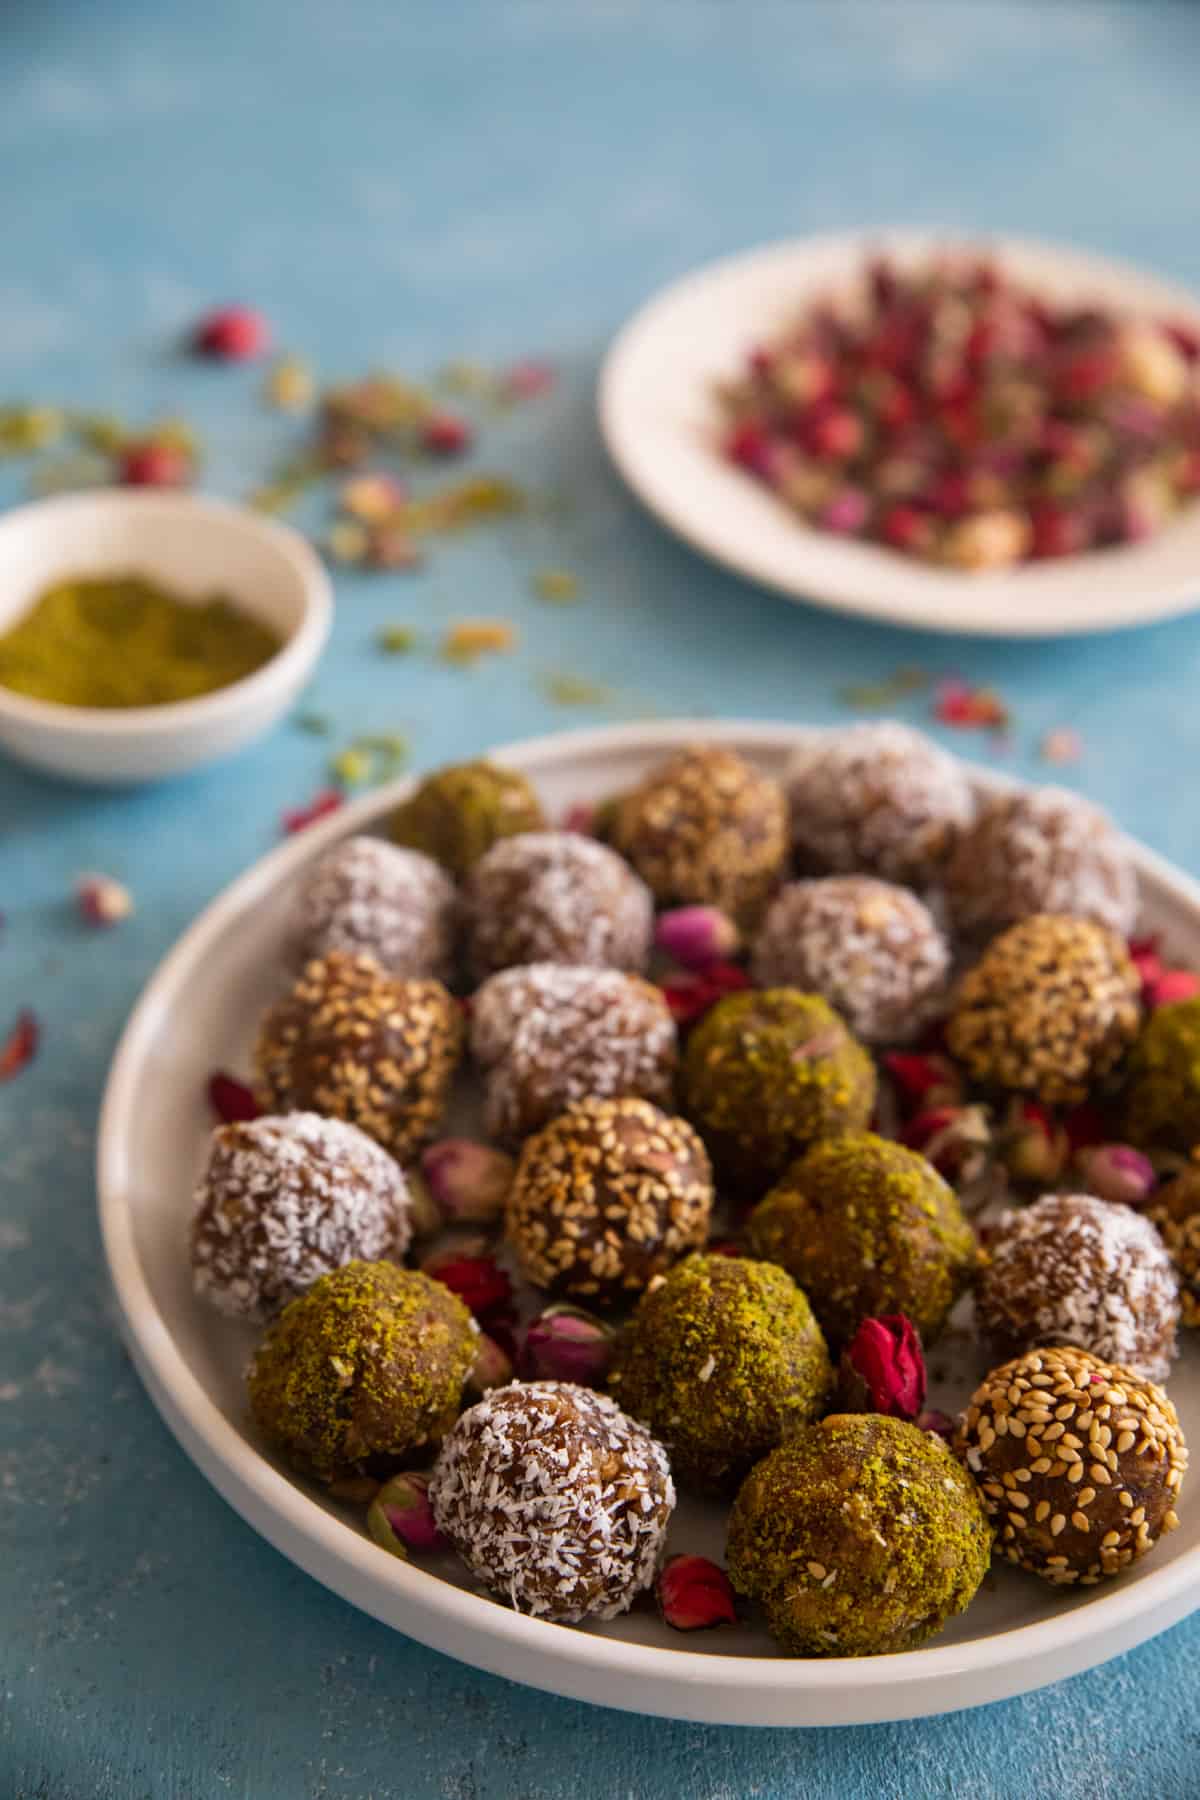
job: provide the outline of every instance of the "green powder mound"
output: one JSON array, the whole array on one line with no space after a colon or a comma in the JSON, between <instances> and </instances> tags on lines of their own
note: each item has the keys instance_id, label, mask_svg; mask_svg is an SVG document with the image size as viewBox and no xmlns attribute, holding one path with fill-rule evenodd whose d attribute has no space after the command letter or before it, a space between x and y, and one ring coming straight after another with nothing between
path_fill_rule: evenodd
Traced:
<instances>
[{"instance_id":1,"label":"green powder mound","mask_svg":"<svg viewBox=\"0 0 1200 1800\"><path fill-rule=\"evenodd\" d=\"M787 1653L811 1656L845 1656L890 1653L916 1648L968 1605L988 1569L993 1534L975 1483L940 1439L894 1417L835 1414L798 1432L753 1469L737 1496L730 1518L726 1562L734 1588L762 1604L771 1633Z\"/></svg>"},{"instance_id":2,"label":"green powder mound","mask_svg":"<svg viewBox=\"0 0 1200 1800\"><path fill-rule=\"evenodd\" d=\"M864 1131L818 1143L790 1168L750 1216L748 1234L754 1254L782 1265L804 1289L827 1336L836 1345L846 1343L864 1317L906 1312L926 1341L934 1339L974 1272L978 1258L974 1236L953 1190L921 1155Z\"/></svg>"},{"instance_id":3,"label":"green powder mound","mask_svg":"<svg viewBox=\"0 0 1200 1800\"><path fill-rule=\"evenodd\" d=\"M1163 1006L1151 1013L1134 1044L1129 1061L1125 1105L1125 1130L1127 1138L1136 1145L1188 1152L1200 1142L1200 998Z\"/></svg>"},{"instance_id":4,"label":"green powder mound","mask_svg":"<svg viewBox=\"0 0 1200 1800\"><path fill-rule=\"evenodd\" d=\"M698 1254L675 1266L658 1286L643 1296L619 1346L610 1384L623 1409L645 1423L667 1448L676 1478L704 1491L723 1492L735 1487L751 1466L792 1431L819 1416L833 1377L824 1338L804 1295L780 1267L743 1258Z\"/></svg>"},{"instance_id":5,"label":"green powder mound","mask_svg":"<svg viewBox=\"0 0 1200 1800\"><path fill-rule=\"evenodd\" d=\"M481 761L446 767L427 776L392 816L389 829L394 842L431 856L457 878L465 877L493 844L502 838L545 828L545 818L535 792L522 775Z\"/></svg>"},{"instance_id":6,"label":"green powder mound","mask_svg":"<svg viewBox=\"0 0 1200 1800\"><path fill-rule=\"evenodd\" d=\"M357 1261L321 1278L307 1293L292 1301L267 1331L246 1377L252 1414L264 1437L299 1471L329 1481L360 1473L382 1474L445 1434L460 1410L462 1389L477 1354L478 1335L469 1311L451 1290L424 1274L389 1263Z\"/></svg>"}]
</instances>

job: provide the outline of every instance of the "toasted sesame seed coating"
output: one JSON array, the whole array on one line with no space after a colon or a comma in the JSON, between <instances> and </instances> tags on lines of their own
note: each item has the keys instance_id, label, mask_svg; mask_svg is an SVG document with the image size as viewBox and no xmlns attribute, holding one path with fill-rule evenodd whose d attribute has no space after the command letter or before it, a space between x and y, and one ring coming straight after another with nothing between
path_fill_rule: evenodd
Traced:
<instances>
[{"instance_id":1,"label":"toasted sesame seed coating","mask_svg":"<svg viewBox=\"0 0 1200 1800\"><path fill-rule=\"evenodd\" d=\"M1150 1148L1165 1148L1187 1153L1200 1141L1200 998L1157 1007L1147 1018L1131 1052L1124 1100L1125 1130L1130 1142Z\"/></svg>"},{"instance_id":2,"label":"toasted sesame seed coating","mask_svg":"<svg viewBox=\"0 0 1200 1800\"><path fill-rule=\"evenodd\" d=\"M571 831L525 833L499 841L477 862L467 887L468 957L473 978L477 983L503 968L534 963L555 963L641 971L648 960L653 930L653 903L649 890L621 857L601 843Z\"/></svg>"},{"instance_id":3,"label":"toasted sesame seed coating","mask_svg":"<svg viewBox=\"0 0 1200 1800\"><path fill-rule=\"evenodd\" d=\"M457 889L441 867L427 856L371 837L359 835L333 847L308 871L299 888L292 923L300 966L331 951L371 955L390 975L451 980L454 971L459 912Z\"/></svg>"},{"instance_id":4,"label":"toasted sesame seed coating","mask_svg":"<svg viewBox=\"0 0 1200 1800\"><path fill-rule=\"evenodd\" d=\"M514 834L541 830L545 822L540 802L525 776L484 760L444 767L427 775L393 815L388 828L394 841L431 857L457 878L464 878L495 841Z\"/></svg>"}]
</instances>

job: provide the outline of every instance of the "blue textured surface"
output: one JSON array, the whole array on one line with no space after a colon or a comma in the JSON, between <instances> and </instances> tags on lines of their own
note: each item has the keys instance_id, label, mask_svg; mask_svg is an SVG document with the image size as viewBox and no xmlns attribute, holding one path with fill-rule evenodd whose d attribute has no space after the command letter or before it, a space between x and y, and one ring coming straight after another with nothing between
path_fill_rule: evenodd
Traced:
<instances>
[{"instance_id":1,"label":"blue textured surface","mask_svg":"<svg viewBox=\"0 0 1200 1800\"><path fill-rule=\"evenodd\" d=\"M260 476L287 430L255 405L258 374L191 367L168 353L179 330L208 302L244 294L330 375L381 363L420 372L451 355L553 354L567 371L559 392L492 433L487 461L568 496L560 524L485 532L440 550L427 574L339 582L340 617L314 698L347 728L407 729L426 765L541 729L650 711L834 718L837 688L914 662L996 681L1015 706L1017 768L1046 728L1069 723L1085 736L1086 758L1069 774L1154 845L1200 871L1200 816L1188 790L1200 743L1200 617L1109 641L1030 647L928 641L795 609L707 568L640 516L605 469L590 410L597 356L622 317L658 283L715 254L793 232L896 219L1064 237L1129 256L1200 287L1194 115L1200 10L1182 5L901 5L525 0L436 7L379 0L65 4L8 5L0 27L0 124L6 199L0 286L0 394L109 406L135 418L182 411L208 435L211 487L237 494ZM161 954L205 900L276 839L278 814L322 783L325 746L286 727L227 768L151 793L96 796L0 768L0 1014L34 1003L46 1027L40 1061L0 1094L0 1794L30 1800L314 1800L764 1796L1057 1796L1069 1800L1200 1794L1196 1619L1091 1676L976 1715L865 1730L751 1734L628 1718L538 1696L444 1661L350 1611L266 1548L210 1491L161 1428L116 1342L101 1270L90 1172L94 1120L106 1062L134 996ZM524 630L520 653L461 673L422 655L386 661L371 646L381 621L437 625L477 613L512 616ZM138 916L107 937L86 933L68 904L72 877L94 866L130 882ZM612 683L612 704L567 714L539 685L549 668ZM576 607L551 608L530 597L529 571L551 562L577 571L585 592Z\"/></svg>"}]
</instances>

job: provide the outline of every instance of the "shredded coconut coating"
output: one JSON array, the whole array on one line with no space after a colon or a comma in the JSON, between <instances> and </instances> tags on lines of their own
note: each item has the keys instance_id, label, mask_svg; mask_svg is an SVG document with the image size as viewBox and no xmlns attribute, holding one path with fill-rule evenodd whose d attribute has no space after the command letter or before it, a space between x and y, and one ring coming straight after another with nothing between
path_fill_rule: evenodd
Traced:
<instances>
[{"instance_id":1,"label":"shredded coconut coating","mask_svg":"<svg viewBox=\"0 0 1200 1800\"><path fill-rule=\"evenodd\" d=\"M1137 878L1123 841L1106 814L1083 798L1059 787L1043 786L987 800L974 825L962 838L946 870L945 891L955 928L967 938L983 939L1032 914L1047 913L1085 917L1127 938L1135 926L1138 910Z\"/></svg>"},{"instance_id":2,"label":"shredded coconut coating","mask_svg":"<svg viewBox=\"0 0 1200 1800\"><path fill-rule=\"evenodd\" d=\"M411 1238L410 1200L402 1170L378 1144L352 1125L306 1111L223 1126L214 1132L205 1173L195 1190L190 1242L195 1293L227 1314L263 1322L324 1275L350 1261L401 1258Z\"/></svg>"},{"instance_id":3,"label":"shredded coconut coating","mask_svg":"<svg viewBox=\"0 0 1200 1800\"><path fill-rule=\"evenodd\" d=\"M469 962L476 982L504 968L535 962L641 971L647 963L653 935L653 903L649 890L622 858L606 846L575 832L530 832L495 843L476 867L467 888Z\"/></svg>"},{"instance_id":4,"label":"shredded coconut coating","mask_svg":"<svg viewBox=\"0 0 1200 1800\"><path fill-rule=\"evenodd\" d=\"M637 1096L654 1101L669 1102L677 1060L676 1029L660 990L639 978L615 970L589 969L542 963L501 972L485 983L475 996L471 1014L471 1050L485 1077L485 1122L489 1135L514 1143L545 1124L571 1103L588 1097Z\"/></svg>"},{"instance_id":5,"label":"shredded coconut coating","mask_svg":"<svg viewBox=\"0 0 1200 1800\"><path fill-rule=\"evenodd\" d=\"M619 1616L656 1577L676 1496L665 1451L644 1428L627 1417L608 1397L564 1383L547 1381L495 1389L462 1416L445 1439L430 1481L429 1496L436 1524L480 1582L519 1612L567 1623Z\"/></svg>"},{"instance_id":6,"label":"shredded coconut coating","mask_svg":"<svg viewBox=\"0 0 1200 1800\"><path fill-rule=\"evenodd\" d=\"M828 733L814 732L796 750L785 773L793 848L799 869L814 873L873 873L892 881L924 887L937 879L958 838L974 816L974 800L967 780L957 761L915 730L893 721L863 723Z\"/></svg>"},{"instance_id":7,"label":"shredded coconut coating","mask_svg":"<svg viewBox=\"0 0 1200 1800\"><path fill-rule=\"evenodd\" d=\"M1011 1562L1057 1586L1089 1586L1119 1574L1179 1522L1174 1509L1189 1457L1175 1409L1163 1390L1130 1370L1073 1347L1036 1349L992 1371L975 1392L960 1422L955 1447L974 1477L997 1532L996 1551Z\"/></svg>"},{"instance_id":8,"label":"shredded coconut coating","mask_svg":"<svg viewBox=\"0 0 1200 1800\"><path fill-rule=\"evenodd\" d=\"M918 1035L945 999L950 963L950 949L928 908L909 890L864 876L837 876L788 884L772 902L752 951L751 970L756 987L791 987L821 995L841 1015L859 1039L872 1045L901 1044Z\"/></svg>"},{"instance_id":9,"label":"shredded coconut coating","mask_svg":"<svg viewBox=\"0 0 1200 1800\"><path fill-rule=\"evenodd\" d=\"M977 1295L978 1321L1001 1359L1037 1345L1070 1344L1131 1368L1148 1380L1165 1381L1176 1353L1176 1330L1180 1310L1177 1278L1171 1259L1155 1226L1128 1207L1079 1194L1050 1194L1026 1209L1006 1212L995 1225Z\"/></svg>"},{"instance_id":10,"label":"shredded coconut coating","mask_svg":"<svg viewBox=\"0 0 1200 1800\"><path fill-rule=\"evenodd\" d=\"M403 977L430 977L447 981L453 976L458 918L458 894L452 880L430 857L371 837L357 836L338 845L321 858L306 877L298 893L293 927L300 964L333 951L370 955L389 973Z\"/></svg>"}]
</instances>

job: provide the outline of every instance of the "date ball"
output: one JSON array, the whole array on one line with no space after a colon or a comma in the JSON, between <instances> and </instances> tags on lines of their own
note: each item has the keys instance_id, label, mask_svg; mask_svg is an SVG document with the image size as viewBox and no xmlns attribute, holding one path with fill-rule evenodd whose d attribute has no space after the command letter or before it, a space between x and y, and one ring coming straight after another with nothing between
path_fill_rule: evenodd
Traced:
<instances>
[{"instance_id":1,"label":"date ball","mask_svg":"<svg viewBox=\"0 0 1200 1800\"><path fill-rule=\"evenodd\" d=\"M761 1603L772 1635L788 1655L829 1657L895 1653L918 1647L968 1606L988 1569L993 1533L974 1483L940 1438L899 1419L873 1414L839 1414L800 1429L752 1470L736 1497L728 1528L727 1567L735 1589Z\"/></svg>"},{"instance_id":2,"label":"date ball","mask_svg":"<svg viewBox=\"0 0 1200 1800\"><path fill-rule=\"evenodd\" d=\"M1147 1380L1165 1381L1176 1353L1176 1329L1179 1316L1178 1284L1172 1261L1154 1224L1128 1207L1082 1194L1051 1194L1024 1209L1006 1212L986 1236L987 1255L976 1295L977 1319L998 1360L1038 1345L1069 1344L1130 1368Z\"/></svg>"},{"instance_id":3,"label":"date ball","mask_svg":"<svg viewBox=\"0 0 1200 1800\"><path fill-rule=\"evenodd\" d=\"M1014 925L994 940L959 985L947 1031L949 1052L963 1063L972 1079L985 1086L1029 1094L1047 1104L1076 1104L1114 1070L1135 1038L1140 1018L1140 980L1120 937L1084 918L1039 914Z\"/></svg>"},{"instance_id":4,"label":"date ball","mask_svg":"<svg viewBox=\"0 0 1200 1800\"><path fill-rule=\"evenodd\" d=\"M321 858L302 881L296 903L292 932L300 965L333 951L369 955L388 973L402 977L432 977L446 982L453 978L459 908L455 885L437 863L422 854L366 835L344 841Z\"/></svg>"},{"instance_id":5,"label":"date ball","mask_svg":"<svg viewBox=\"0 0 1200 1800\"><path fill-rule=\"evenodd\" d=\"M590 1097L634 1096L665 1104L670 1101L677 1061L676 1027L660 990L642 979L615 971L540 964L501 972L483 985L474 997L471 1014L471 1052L485 1079L485 1124L490 1135L513 1144L545 1125L571 1103Z\"/></svg>"},{"instance_id":6,"label":"date ball","mask_svg":"<svg viewBox=\"0 0 1200 1800\"><path fill-rule=\"evenodd\" d=\"M462 1028L460 1010L447 990L436 980L400 979L386 974L371 958L333 952L308 964L288 995L269 1009L261 1025L255 1053L258 1098L266 1111L311 1110L354 1123L401 1161L414 1155L436 1132L461 1050Z\"/></svg>"},{"instance_id":7,"label":"date ball","mask_svg":"<svg viewBox=\"0 0 1200 1800\"><path fill-rule=\"evenodd\" d=\"M1057 1586L1089 1586L1118 1574L1178 1523L1175 1508L1187 1461L1186 1446L1174 1406L1159 1386L1077 1347L1036 1348L992 1371L974 1393L960 1423L955 1446L974 1477L997 1532L996 1549L1005 1559Z\"/></svg>"},{"instance_id":8,"label":"date ball","mask_svg":"<svg viewBox=\"0 0 1200 1800\"><path fill-rule=\"evenodd\" d=\"M871 722L833 731L809 733L791 758L785 777L796 867L804 873L870 873L901 884L924 887L937 881L960 836L974 817L974 801L968 781L958 762L917 731L895 722Z\"/></svg>"},{"instance_id":9,"label":"date ball","mask_svg":"<svg viewBox=\"0 0 1200 1800\"><path fill-rule=\"evenodd\" d=\"M742 1194L760 1195L809 1144L820 1138L865 1127L871 1117L876 1093L876 1072L871 1058L824 999L789 988L774 988L729 995L711 1008L688 1038L682 1070L683 1110L703 1135L720 1176Z\"/></svg>"},{"instance_id":10,"label":"date ball","mask_svg":"<svg viewBox=\"0 0 1200 1800\"><path fill-rule=\"evenodd\" d=\"M539 831L546 824L541 805L532 787L522 775L484 760L441 768L423 779L409 798L393 814L388 829L394 842L429 856L461 880L498 840L521 833Z\"/></svg>"},{"instance_id":11,"label":"date ball","mask_svg":"<svg viewBox=\"0 0 1200 1800\"><path fill-rule=\"evenodd\" d=\"M650 1280L706 1241L713 1200L711 1167L702 1142L691 1126L644 1100L626 1097L615 1099L588 1098L573 1105L524 1145L506 1207L505 1233L527 1281L556 1295L582 1299L594 1304L612 1304L642 1292Z\"/></svg>"},{"instance_id":12,"label":"date ball","mask_svg":"<svg viewBox=\"0 0 1200 1800\"><path fill-rule=\"evenodd\" d=\"M536 832L507 838L494 846L477 864L467 887L468 953L473 978L479 983L503 968L534 963L553 963L638 971L646 966L653 933L653 903L648 889L620 856L602 844L575 832Z\"/></svg>"},{"instance_id":13,"label":"date ball","mask_svg":"<svg viewBox=\"0 0 1200 1800\"><path fill-rule=\"evenodd\" d=\"M1200 1140L1200 998L1159 1007L1148 1016L1130 1055L1124 1103L1126 1133L1132 1143L1148 1148L1168 1149L1188 1153Z\"/></svg>"},{"instance_id":14,"label":"date ball","mask_svg":"<svg viewBox=\"0 0 1200 1800\"><path fill-rule=\"evenodd\" d=\"M927 1342L934 1339L976 1270L976 1242L953 1189L923 1157L905 1147L863 1131L819 1142L791 1166L749 1217L748 1234L754 1254L783 1266L803 1288L828 1338L839 1346L849 1342L864 1318L904 1312Z\"/></svg>"},{"instance_id":15,"label":"date ball","mask_svg":"<svg viewBox=\"0 0 1200 1800\"><path fill-rule=\"evenodd\" d=\"M920 1033L944 1001L950 965L950 948L928 908L909 890L867 876L851 875L795 882L784 887L771 904L752 951L751 972L757 987L791 987L821 995L834 1007L862 1042L873 1045L902 1044Z\"/></svg>"},{"instance_id":16,"label":"date ball","mask_svg":"<svg viewBox=\"0 0 1200 1800\"><path fill-rule=\"evenodd\" d=\"M1191 1162L1155 1191L1143 1214L1156 1227L1173 1262L1179 1283L1181 1320L1185 1327L1200 1328L1200 1161L1194 1151Z\"/></svg>"},{"instance_id":17,"label":"date ball","mask_svg":"<svg viewBox=\"0 0 1200 1800\"><path fill-rule=\"evenodd\" d=\"M463 1302L439 1281L388 1262L356 1261L322 1278L306 1293L291 1302L268 1329L246 1377L252 1414L264 1438L298 1471L328 1482L359 1475L384 1475L440 1439L453 1423L478 1350L479 1332Z\"/></svg>"},{"instance_id":18,"label":"date ball","mask_svg":"<svg viewBox=\"0 0 1200 1800\"><path fill-rule=\"evenodd\" d=\"M1138 909L1137 878L1123 841L1105 813L1079 796L1053 786L994 796L983 803L974 825L963 834L945 873L945 892L955 929L965 937L980 941L1034 914L1072 915L1088 919L1126 938L1133 931Z\"/></svg>"},{"instance_id":19,"label":"date ball","mask_svg":"<svg viewBox=\"0 0 1200 1800\"><path fill-rule=\"evenodd\" d=\"M833 1381L825 1340L804 1295L782 1268L747 1258L696 1254L678 1264L644 1294L619 1342L610 1383L624 1409L646 1424L667 1449L676 1479L703 1491L722 1493L734 1488L757 1461L796 1428L819 1417Z\"/></svg>"},{"instance_id":20,"label":"date ball","mask_svg":"<svg viewBox=\"0 0 1200 1800\"><path fill-rule=\"evenodd\" d=\"M610 1398L570 1384L545 1381L494 1389L460 1418L443 1444L430 1481L429 1497L436 1523L476 1579L519 1612L565 1623L617 1617L655 1578L676 1496L665 1451L642 1426L625 1416Z\"/></svg>"},{"instance_id":21,"label":"date ball","mask_svg":"<svg viewBox=\"0 0 1200 1800\"><path fill-rule=\"evenodd\" d=\"M353 1125L305 1111L226 1125L214 1131L205 1172L196 1190L189 1240L195 1292L225 1313L263 1322L325 1275L349 1261L402 1257L411 1237L410 1200L402 1170L380 1146Z\"/></svg>"},{"instance_id":22,"label":"date ball","mask_svg":"<svg viewBox=\"0 0 1200 1800\"><path fill-rule=\"evenodd\" d=\"M652 771L639 786L620 800L609 828L611 840L649 886L660 907L709 903L742 920L756 916L783 874L787 853L787 810L780 785L733 752L716 746L686 749Z\"/></svg>"}]
</instances>

